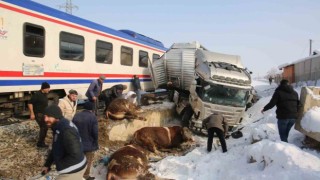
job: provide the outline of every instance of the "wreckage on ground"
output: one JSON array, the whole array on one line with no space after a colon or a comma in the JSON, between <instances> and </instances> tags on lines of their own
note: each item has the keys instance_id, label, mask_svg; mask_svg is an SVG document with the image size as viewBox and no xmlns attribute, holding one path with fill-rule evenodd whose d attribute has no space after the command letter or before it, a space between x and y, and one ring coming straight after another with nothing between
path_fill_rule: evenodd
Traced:
<instances>
[{"instance_id":1,"label":"wreckage on ground","mask_svg":"<svg viewBox=\"0 0 320 180\"><path fill-rule=\"evenodd\" d=\"M160 59L154 62L150 67L152 74L152 78L155 88L166 88L173 93L172 99L176 104L176 110L181 117L183 122L190 127L199 130L203 130L202 120L214 112L218 112L222 113L231 127L239 124L241 120L247 105L251 103L252 98L251 73L241 64L240 56L234 55L223 54L209 51L197 42L191 43L174 43L169 49Z\"/></svg>"}]
</instances>

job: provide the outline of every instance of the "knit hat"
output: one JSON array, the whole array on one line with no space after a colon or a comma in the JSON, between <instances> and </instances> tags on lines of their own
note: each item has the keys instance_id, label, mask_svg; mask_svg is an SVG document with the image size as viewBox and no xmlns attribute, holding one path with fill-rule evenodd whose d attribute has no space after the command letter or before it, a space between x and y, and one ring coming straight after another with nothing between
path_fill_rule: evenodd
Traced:
<instances>
[{"instance_id":1,"label":"knit hat","mask_svg":"<svg viewBox=\"0 0 320 180\"><path fill-rule=\"evenodd\" d=\"M71 89L70 91L69 89L69 94L73 94L78 95L78 92L75 90Z\"/></svg>"},{"instance_id":2,"label":"knit hat","mask_svg":"<svg viewBox=\"0 0 320 180\"><path fill-rule=\"evenodd\" d=\"M45 89L50 88L50 87L49 83L45 82L44 81L41 85L41 89Z\"/></svg>"},{"instance_id":3,"label":"knit hat","mask_svg":"<svg viewBox=\"0 0 320 180\"><path fill-rule=\"evenodd\" d=\"M54 117L56 119L61 119L63 117L62 112L59 106L55 105L52 105L48 106L45 110L44 116L45 115L46 115L50 117Z\"/></svg>"},{"instance_id":4,"label":"knit hat","mask_svg":"<svg viewBox=\"0 0 320 180\"><path fill-rule=\"evenodd\" d=\"M99 79L104 80L106 79L104 75L100 75L99 78Z\"/></svg>"},{"instance_id":5,"label":"knit hat","mask_svg":"<svg viewBox=\"0 0 320 180\"><path fill-rule=\"evenodd\" d=\"M88 101L84 104L84 109L89 110L93 110L94 106L94 104L92 102Z\"/></svg>"}]
</instances>

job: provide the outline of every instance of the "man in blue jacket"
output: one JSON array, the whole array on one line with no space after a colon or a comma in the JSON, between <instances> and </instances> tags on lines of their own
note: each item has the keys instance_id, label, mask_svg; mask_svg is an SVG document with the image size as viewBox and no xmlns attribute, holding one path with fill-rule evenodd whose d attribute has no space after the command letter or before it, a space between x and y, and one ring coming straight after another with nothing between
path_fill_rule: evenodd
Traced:
<instances>
[{"instance_id":1,"label":"man in blue jacket","mask_svg":"<svg viewBox=\"0 0 320 180\"><path fill-rule=\"evenodd\" d=\"M89 101L90 101L95 104L94 109L95 113L97 114L98 103L99 99L98 98L102 90L103 83L105 79L105 76L103 75L99 75L101 76L97 79L93 80L88 88L88 89L85 95L88 97Z\"/></svg>"},{"instance_id":2,"label":"man in blue jacket","mask_svg":"<svg viewBox=\"0 0 320 180\"><path fill-rule=\"evenodd\" d=\"M83 148L86 157L88 162L86 170L83 176L86 180L90 180L95 179L94 177L90 177L90 170L94 156L94 150L95 152L98 148L98 122L96 117L94 113L93 112L93 104L89 101L84 104L84 108L85 110L76 114L73 119L73 122L77 127L82 140Z\"/></svg>"},{"instance_id":3,"label":"man in blue jacket","mask_svg":"<svg viewBox=\"0 0 320 180\"><path fill-rule=\"evenodd\" d=\"M42 173L45 174L49 171L52 164L55 163L56 165L56 169L60 175L56 179L81 179L85 171L87 163L86 158L84 154L80 136L77 129L75 125L67 119L63 118L61 109L56 105L51 105L46 108L44 113L45 121L46 125L50 128L52 128L53 134L52 150L51 150L47 159L44 166Z\"/></svg>"}]
</instances>

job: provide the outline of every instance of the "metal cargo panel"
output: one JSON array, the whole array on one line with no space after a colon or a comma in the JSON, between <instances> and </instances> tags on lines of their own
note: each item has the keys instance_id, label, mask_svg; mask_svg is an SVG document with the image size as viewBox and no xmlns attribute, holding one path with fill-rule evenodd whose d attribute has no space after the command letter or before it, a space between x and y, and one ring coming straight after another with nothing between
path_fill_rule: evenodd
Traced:
<instances>
[{"instance_id":1,"label":"metal cargo panel","mask_svg":"<svg viewBox=\"0 0 320 180\"><path fill-rule=\"evenodd\" d=\"M194 79L194 75L195 71L194 67L195 63L195 49L172 49L166 53L165 57L168 76L169 80L173 81L174 86L175 86L182 89L189 90L191 84Z\"/></svg>"},{"instance_id":2,"label":"metal cargo panel","mask_svg":"<svg viewBox=\"0 0 320 180\"><path fill-rule=\"evenodd\" d=\"M236 55L223 54L221 53L207 51L200 49L199 48L196 52L196 56L198 60L201 60L211 62L223 62L235 65L236 66L239 68L244 68L241 62L241 60L240 56Z\"/></svg>"},{"instance_id":3,"label":"metal cargo panel","mask_svg":"<svg viewBox=\"0 0 320 180\"><path fill-rule=\"evenodd\" d=\"M168 80L165 69L165 61L163 59L159 59L159 60L152 62L154 63L150 63L149 70L151 73L151 78L155 87L155 89L159 88L159 86L167 84Z\"/></svg>"}]
</instances>

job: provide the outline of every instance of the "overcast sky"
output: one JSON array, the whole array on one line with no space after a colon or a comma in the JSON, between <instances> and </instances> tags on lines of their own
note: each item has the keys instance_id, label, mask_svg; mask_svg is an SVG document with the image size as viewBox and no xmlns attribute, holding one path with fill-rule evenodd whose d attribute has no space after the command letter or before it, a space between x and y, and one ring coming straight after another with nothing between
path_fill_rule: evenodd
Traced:
<instances>
[{"instance_id":1,"label":"overcast sky","mask_svg":"<svg viewBox=\"0 0 320 180\"><path fill-rule=\"evenodd\" d=\"M253 77L265 75L268 70L283 64L289 63L308 56L309 54L309 39L313 40L313 49L320 49L320 39L319 35L320 29L320 2L316 0L221 0L171 0L153 1L147 0L125 1L116 1L96 0L92 1L84 0L72 0L73 4L79 8L72 11L74 15L96 22L114 29L129 29L153 38L163 42L166 47L170 47L174 42L187 42L198 41L209 50L222 53L240 55L242 59L244 66L249 68L253 73ZM59 5L64 5L66 0L33 0L53 8L59 9Z\"/></svg>"}]
</instances>

